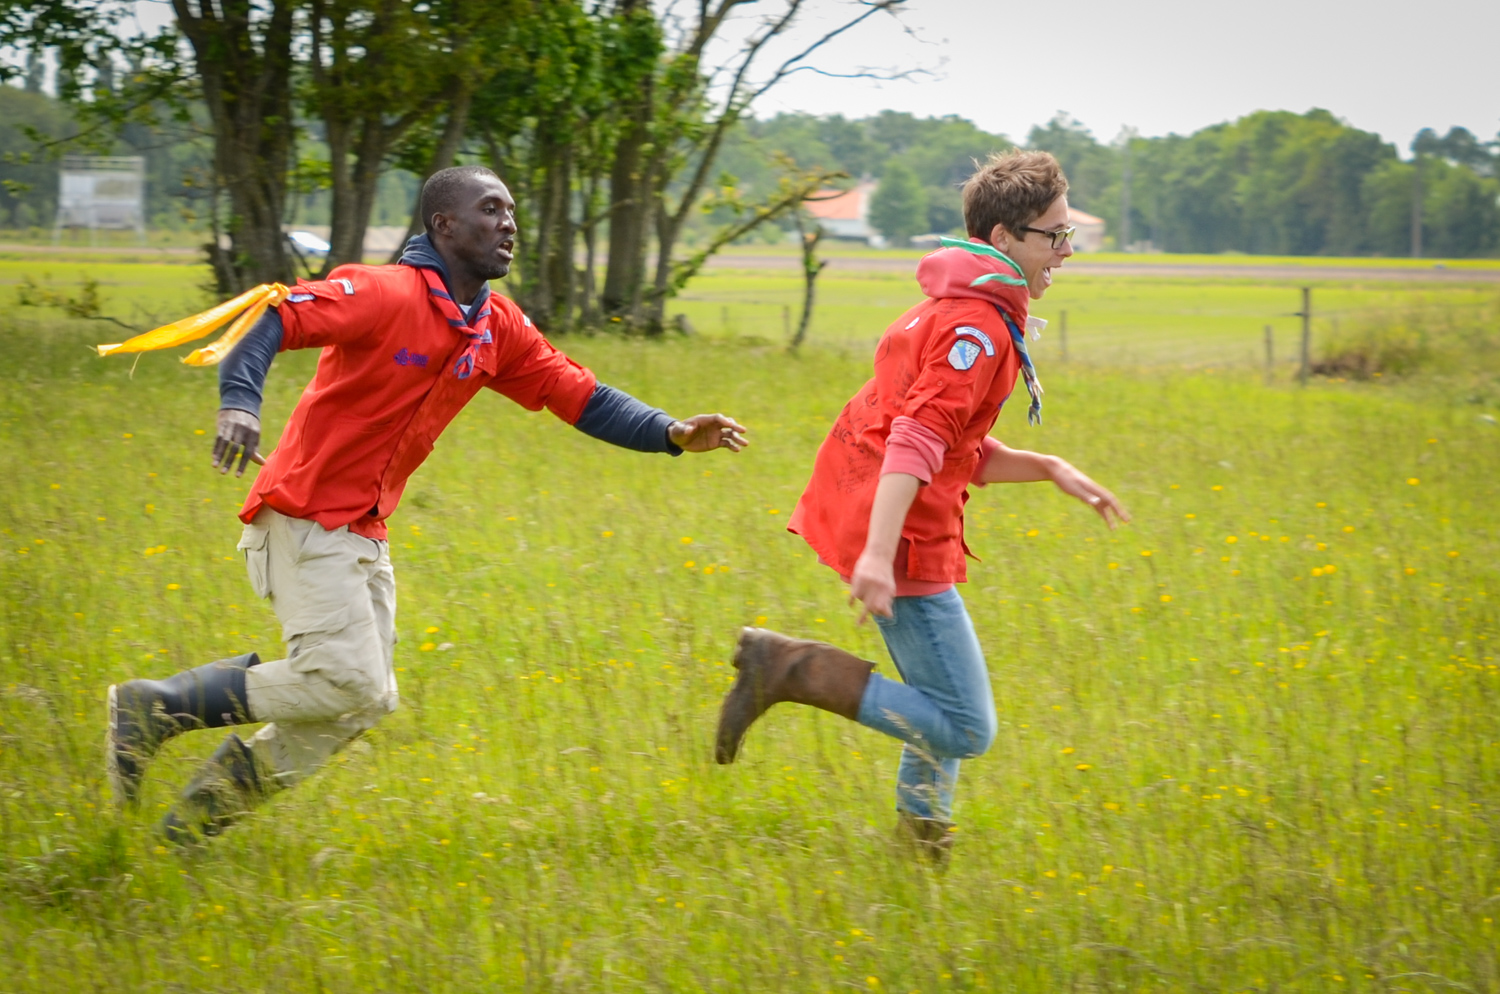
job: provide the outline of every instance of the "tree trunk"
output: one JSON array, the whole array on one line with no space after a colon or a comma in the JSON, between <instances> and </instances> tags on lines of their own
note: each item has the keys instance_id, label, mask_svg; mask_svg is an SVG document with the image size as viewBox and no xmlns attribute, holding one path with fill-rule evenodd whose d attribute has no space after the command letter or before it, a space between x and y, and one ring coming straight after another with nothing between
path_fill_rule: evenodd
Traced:
<instances>
[{"instance_id":1,"label":"tree trunk","mask_svg":"<svg viewBox=\"0 0 1500 994\"><path fill-rule=\"evenodd\" d=\"M422 176L423 185L436 171L453 166L462 147L473 98L473 87L465 79L458 79L448 99L448 109L444 129L436 148ZM421 188L420 185L406 234L389 259L392 264L399 261L406 242L411 238L425 231L426 223L421 214Z\"/></svg>"},{"instance_id":2,"label":"tree trunk","mask_svg":"<svg viewBox=\"0 0 1500 994\"><path fill-rule=\"evenodd\" d=\"M191 44L206 106L213 124L215 172L229 200L231 214L226 229L232 245L226 254L215 244L210 250L220 294L234 294L261 282L290 281L293 277L292 262L281 227L286 198L287 175L295 135L291 103L293 3L276 0L265 19L256 18L254 33L250 16L263 5L246 0L225 0L216 6L201 5L201 17L186 0L172 0L177 22ZM260 51L255 46L255 33L261 36Z\"/></svg>"},{"instance_id":3,"label":"tree trunk","mask_svg":"<svg viewBox=\"0 0 1500 994\"><path fill-rule=\"evenodd\" d=\"M794 215L801 243L803 270L805 283L803 308L798 328L788 346L791 351L797 351L805 340L809 327L815 301L816 280L829 261L817 259L816 249L825 232L819 223L813 222L811 231L807 231L807 219L803 210L799 207Z\"/></svg>"},{"instance_id":4,"label":"tree trunk","mask_svg":"<svg viewBox=\"0 0 1500 994\"><path fill-rule=\"evenodd\" d=\"M586 183L583 213L584 217L581 227L585 250L584 266L580 276L579 324L586 326L596 323L599 316L596 310L597 300L596 269L598 243L599 203L600 184L602 176L599 172L591 171Z\"/></svg>"},{"instance_id":5,"label":"tree trunk","mask_svg":"<svg viewBox=\"0 0 1500 994\"><path fill-rule=\"evenodd\" d=\"M385 158L393 139L387 128L375 120L362 121L363 130L358 153L351 169L346 161L335 156L333 172L333 209L330 239L331 249L326 258L323 272L324 276L338 264L363 262L363 243L376 196Z\"/></svg>"},{"instance_id":6,"label":"tree trunk","mask_svg":"<svg viewBox=\"0 0 1500 994\"><path fill-rule=\"evenodd\" d=\"M571 317L574 279L573 250L575 231L572 215L572 174L574 151L567 120L540 122L535 166L540 173L540 185L533 200L536 206L536 230L535 257L531 272L535 275L523 284L523 296L532 318L546 331L565 331Z\"/></svg>"},{"instance_id":7,"label":"tree trunk","mask_svg":"<svg viewBox=\"0 0 1500 994\"><path fill-rule=\"evenodd\" d=\"M609 246L605 280L600 302L603 314L632 322L638 318L641 285L644 278L647 224L652 214L651 177L646 174L643 149L649 138L653 101L652 82L649 76L645 82L645 91L630 111L616 146L610 181Z\"/></svg>"}]
</instances>

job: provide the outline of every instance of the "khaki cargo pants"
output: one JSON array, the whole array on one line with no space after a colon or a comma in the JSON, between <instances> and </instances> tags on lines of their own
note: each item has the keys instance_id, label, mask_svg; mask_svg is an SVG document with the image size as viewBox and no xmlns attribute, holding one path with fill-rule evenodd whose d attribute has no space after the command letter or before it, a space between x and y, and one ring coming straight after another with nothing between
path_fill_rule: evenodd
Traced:
<instances>
[{"instance_id":1,"label":"khaki cargo pants","mask_svg":"<svg viewBox=\"0 0 1500 994\"><path fill-rule=\"evenodd\" d=\"M281 625L288 656L251 667L246 674L250 718L267 724L250 739L250 745L283 786L289 786L317 769L342 747L396 708L399 699L394 674L396 586L387 543L352 534L346 526L330 532L314 521L287 517L265 506L246 527L238 547L244 552L250 581L258 597L269 598Z\"/></svg>"}]
</instances>

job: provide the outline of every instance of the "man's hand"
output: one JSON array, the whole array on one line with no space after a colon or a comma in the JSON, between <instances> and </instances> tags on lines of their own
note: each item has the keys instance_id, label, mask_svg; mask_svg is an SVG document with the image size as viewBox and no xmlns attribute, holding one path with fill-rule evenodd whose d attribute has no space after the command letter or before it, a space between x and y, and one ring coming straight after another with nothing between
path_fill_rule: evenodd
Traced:
<instances>
[{"instance_id":1,"label":"man's hand","mask_svg":"<svg viewBox=\"0 0 1500 994\"><path fill-rule=\"evenodd\" d=\"M260 437L260 423L257 416L242 410L225 408L218 411L216 439L213 454L213 465L223 474L227 473L238 457L239 463L236 473L237 477L242 476L248 463L264 464L264 460L257 451Z\"/></svg>"},{"instance_id":2,"label":"man's hand","mask_svg":"<svg viewBox=\"0 0 1500 994\"><path fill-rule=\"evenodd\" d=\"M747 429L732 419L721 414L701 414L682 421L675 421L668 427L668 437L673 444L688 452L708 452L722 447L737 453L750 443L744 436Z\"/></svg>"},{"instance_id":3,"label":"man's hand","mask_svg":"<svg viewBox=\"0 0 1500 994\"><path fill-rule=\"evenodd\" d=\"M1091 506L1111 529L1131 520L1129 513L1112 493L1064 460L1059 459L1051 474L1052 480L1059 489Z\"/></svg>"},{"instance_id":4,"label":"man's hand","mask_svg":"<svg viewBox=\"0 0 1500 994\"><path fill-rule=\"evenodd\" d=\"M864 605L857 623L861 625L872 615L892 617L896 586L893 561L866 552L861 555L850 578L850 589L849 604L853 605L857 600Z\"/></svg>"}]
</instances>

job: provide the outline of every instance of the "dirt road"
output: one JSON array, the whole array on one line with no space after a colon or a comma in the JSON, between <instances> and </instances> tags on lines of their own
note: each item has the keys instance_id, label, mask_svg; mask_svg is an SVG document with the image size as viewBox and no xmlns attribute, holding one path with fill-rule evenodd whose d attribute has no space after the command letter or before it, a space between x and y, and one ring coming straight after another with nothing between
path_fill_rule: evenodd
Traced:
<instances>
[{"instance_id":1,"label":"dirt road","mask_svg":"<svg viewBox=\"0 0 1500 994\"><path fill-rule=\"evenodd\" d=\"M1180 279L1235 279L1278 282L1326 282L1359 283L1371 282L1500 283L1500 268L1447 268L1439 263L1429 267L1302 265L1239 263L1184 264L1086 261L1076 258L1066 264L1066 272L1078 275L1131 277L1137 276ZM712 259L707 267L712 269L781 270L801 273L801 259L795 256L723 254ZM914 272L917 259L885 256L830 257L829 269L847 271Z\"/></svg>"}]
</instances>

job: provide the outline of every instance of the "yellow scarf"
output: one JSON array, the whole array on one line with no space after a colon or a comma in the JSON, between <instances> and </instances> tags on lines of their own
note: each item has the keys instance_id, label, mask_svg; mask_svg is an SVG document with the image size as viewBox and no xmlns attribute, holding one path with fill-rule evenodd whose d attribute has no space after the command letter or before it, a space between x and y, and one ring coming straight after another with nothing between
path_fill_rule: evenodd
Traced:
<instances>
[{"instance_id":1,"label":"yellow scarf","mask_svg":"<svg viewBox=\"0 0 1500 994\"><path fill-rule=\"evenodd\" d=\"M168 348L204 337L239 315L225 334L208 346L196 349L181 360L185 363L197 366L211 366L220 362L256 323L268 307L279 305L286 300L290 292L281 282L260 285L210 309L134 337L122 343L100 345L96 347L100 357L119 352L141 352Z\"/></svg>"}]
</instances>

